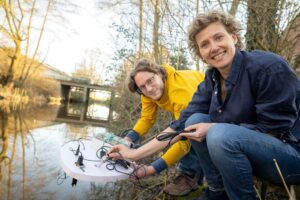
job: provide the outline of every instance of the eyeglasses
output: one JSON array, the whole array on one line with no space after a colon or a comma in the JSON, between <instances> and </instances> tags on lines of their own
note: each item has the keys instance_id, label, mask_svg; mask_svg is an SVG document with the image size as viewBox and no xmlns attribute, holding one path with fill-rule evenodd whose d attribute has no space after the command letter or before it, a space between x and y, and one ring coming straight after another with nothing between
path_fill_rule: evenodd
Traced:
<instances>
[{"instance_id":1,"label":"eyeglasses","mask_svg":"<svg viewBox=\"0 0 300 200\"><path fill-rule=\"evenodd\" d=\"M138 86L136 91L140 94L143 94L143 92L146 92L146 88L152 86L154 83L155 75L157 74L153 74L153 76L146 80L145 84L140 86Z\"/></svg>"}]
</instances>

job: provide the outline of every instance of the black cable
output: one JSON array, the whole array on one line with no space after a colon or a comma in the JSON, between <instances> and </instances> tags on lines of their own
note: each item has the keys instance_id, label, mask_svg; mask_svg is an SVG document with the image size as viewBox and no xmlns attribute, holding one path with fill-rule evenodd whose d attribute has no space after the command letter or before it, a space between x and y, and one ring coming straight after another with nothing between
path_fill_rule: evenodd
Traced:
<instances>
[{"instance_id":1,"label":"black cable","mask_svg":"<svg viewBox=\"0 0 300 200\"><path fill-rule=\"evenodd\" d=\"M118 166L119 166L125 169L129 169L128 168L130 165L130 163L124 160L118 159L120 160L107 160L108 163L106 165L106 169L110 170L114 170L120 173L130 176L133 173L128 173L123 171L119 169L118 170Z\"/></svg>"},{"instance_id":2,"label":"black cable","mask_svg":"<svg viewBox=\"0 0 300 200\"><path fill-rule=\"evenodd\" d=\"M170 148L172 140L178 135L182 132L179 131L175 131L177 132L163 132L160 134L156 136L156 139L159 141L169 141L167 145L165 146L163 150L163 154Z\"/></svg>"},{"instance_id":3,"label":"black cable","mask_svg":"<svg viewBox=\"0 0 300 200\"><path fill-rule=\"evenodd\" d=\"M135 184L137 183L135 182L132 183L136 186L140 186L139 187L144 189L148 187L146 186L144 186L141 182L139 177L138 176L137 171L141 168L143 169L144 173L144 175L140 177L142 177L142 178L146 176L147 174L146 170L145 165L138 166L134 165L132 166L134 170L133 171L129 176L130 180L138 181L137 182L139 184Z\"/></svg>"},{"instance_id":4,"label":"black cable","mask_svg":"<svg viewBox=\"0 0 300 200\"><path fill-rule=\"evenodd\" d=\"M106 153L111 147L103 144L105 144L104 141L102 145L96 152L96 156L97 158L102 159L103 156L107 154Z\"/></svg>"},{"instance_id":5,"label":"black cable","mask_svg":"<svg viewBox=\"0 0 300 200\"><path fill-rule=\"evenodd\" d=\"M76 163L75 164L79 166L84 166L83 161L96 162L100 162L102 158L111 147L106 145L105 145L104 141L101 147L96 151L96 157L100 159L98 160L87 159L82 156L82 152L80 150L80 144L84 142L81 141L83 139L81 138L77 141L79 142L78 147L75 151L71 146L69 149L69 150L73 152L74 155L79 154L80 154ZM127 170L130 165L131 164L127 161L119 159L119 160L114 161L112 160L106 160L109 162L106 166L107 169L110 170L114 170L120 173L127 174L125 175L130 175L130 173L127 173L118 169L117 166L121 166L125 168ZM76 141L78 140L74 140L72 141ZM79 152L79 153L77 152L78 150Z\"/></svg>"},{"instance_id":6,"label":"black cable","mask_svg":"<svg viewBox=\"0 0 300 200\"><path fill-rule=\"evenodd\" d=\"M64 143L62 146L63 146L68 143L73 142L78 142L80 146L81 143L83 147L83 150L85 150L85 146L83 142L81 141L84 140L90 140L93 138L91 137L80 137L82 138L74 139Z\"/></svg>"},{"instance_id":7,"label":"black cable","mask_svg":"<svg viewBox=\"0 0 300 200\"><path fill-rule=\"evenodd\" d=\"M56 181L57 185L61 185L68 177L64 171L62 174L62 170L59 170L58 176Z\"/></svg>"},{"instance_id":8,"label":"black cable","mask_svg":"<svg viewBox=\"0 0 300 200\"><path fill-rule=\"evenodd\" d=\"M172 140L181 133L190 133L195 131L194 128L193 130L187 131L183 130L168 132L163 132L155 137L158 141L169 141L164 150L163 149L164 154L168 148L169 150L169 148L171 145ZM186 137L182 137L182 140L186 140L187 139Z\"/></svg>"},{"instance_id":9,"label":"black cable","mask_svg":"<svg viewBox=\"0 0 300 200\"><path fill-rule=\"evenodd\" d=\"M143 169L145 174L141 177L146 177L146 169L144 165L140 166L132 165L127 161L123 159L115 160L109 159L105 161L109 163L106 164L106 169L109 170L114 170L118 172L129 176L129 178L132 178L138 181L138 186L143 187L144 187L140 182L139 178L137 175L137 171L141 168ZM69 148L70 152L71 150L75 156L79 156L77 162L75 162L75 164L82 168L84 167L84 161L95 162L101 162L102 158L111 147L104 144L106 143L104 141L101 147L97 149L96 153L96 157L100 159L99 160L95 160L89 159L84 158L80 147L82 144L83 150L85 150L85 146L82 140L87 138L79 138L79 139L66 142L64 145L70 142L78 141L78 145L77 149L73 149L72 147ZM57 181L58 185L62 184L67 177L66 172L62 175L58 176ZM130 173L125 172L122 168L127 169L130 167L134 168L132 169L134 170Z\"/></svg>"},{"instance_id":10,"label":"black cable","mask_svg":"<svg viewBox=\"0 0 300 200\"><path fill-rule=\"evenodd\" d=\"M181 133L190 133L196 131L194 130L189 131L181 130L179 131L167 132L163 132L160 134L156 136L156 139L159 141L164 141L171 140L175 137Z\"/></svg>"}]
</instances>

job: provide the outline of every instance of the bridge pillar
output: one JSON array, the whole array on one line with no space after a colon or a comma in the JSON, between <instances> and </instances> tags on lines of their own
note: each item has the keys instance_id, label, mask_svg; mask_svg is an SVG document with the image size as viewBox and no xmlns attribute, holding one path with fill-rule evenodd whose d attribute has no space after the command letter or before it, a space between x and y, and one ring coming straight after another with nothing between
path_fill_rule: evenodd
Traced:
<instances>
[{"instance_id":1,"label":"bridge pillar","mask_svg":"<svg viewBox=\"0 0 300 200\"><path fill-rule=\"evenodd\" d=\"M74 117L78 121L86 123L92 123L96 124L98 120L91 119L87 119L87 115L89 103L95 103L90 101L90 93L94 90L104 91L112 93L111 94L111 98L109 103L105 104L105 105L109 107L108 119L107 120L99 120L102 122L106 121L105 122L105 123L109 122L114 119L113 118L113 104L116 93L115 88L108 86L104 86L84 83L80 83L73 81L61 81L61 96L64 100L65 102L74 103L82 103L82 108L81 106L77 112L76 117L72 116L66 118L68 119L66 120L74 122L75 121ZM107 99L105 99L104 103L106 103ZM98 99L97 98L96 102L100 100ZM66 113L65 114L67 115L67 111L65 111ZM80 114L78 112L79 110Z\"/></svg>"},{"instance_id":2,"label":"bridge pillar","mask_svg":"<svg viewBox=\"0 0 300 200\"><path fill-rule=\"evenodd\" d=\"M63 100L64 101L68 101L69 99L69 98L71 87L66 85L61 85L61 96Z\"/></svg>"},{"instance_id":3,"label":"bridge pillar","mask_svg":"<svg viewBox=\"0 0 300 200\"><path fill-rule=\"evenodd\" d=\"M85 86L83 92L83 96L84 94L83 98L83 102L88 102L89 100L89 94L90 96L89 92L90 94L90 89L89 88Z\"/></svg>"},{"instance_id":4,"label":"bridge pillar","mask_svg":"<svg viewBox=\"0 0 300 200\"><path fill-rule=\"evenodd\" d=\"M113 104L115 96L115 91L111 91L111 95L109 109L108 121L111 122L113 119Z\"/></svg>"},{"instance_id":5,"label":"bridge pillar","mask_svg":"<svg viewBox=\"0 0 300 200\"><path fill-rule=\"evenodd\" d=\"M83 109L81 113L80 120L85 120L86 118L87 113L88 109L89 99L90 93L90 89L88 87L84 87L83 94L84 95L83 98L83 102L85 102L85 103L82 109Z\"/></svg>"}]
</instances>

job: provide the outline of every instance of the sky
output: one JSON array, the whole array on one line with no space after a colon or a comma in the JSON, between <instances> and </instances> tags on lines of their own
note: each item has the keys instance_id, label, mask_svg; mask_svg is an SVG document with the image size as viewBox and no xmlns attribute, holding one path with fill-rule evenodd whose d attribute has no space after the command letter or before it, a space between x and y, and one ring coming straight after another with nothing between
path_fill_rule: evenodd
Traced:
<instances>
[{"instance_id":1,"label":"sky","mask_svg":"<svg viewBox=\"0 0 300 200\"><path fill-rule=\"evenodd\" d=\"M111 23L111 12L97 9L93 0L74 0L71 2L78 5L76 12L70 13L64 11L63 16L64 20L60 22L47 22L48 28L45 32L43 38L43 44L40 49L42 49L42 54L45 56L47 48L48 52L44 62L69 74L75 70L76 64L82 62L87 51L93 50L97 48L101 53L101 58L97 59L106 59L112 55L113 51L112 44L110 44L111 36L109 26Z\"/></svg>"}]
</instances>

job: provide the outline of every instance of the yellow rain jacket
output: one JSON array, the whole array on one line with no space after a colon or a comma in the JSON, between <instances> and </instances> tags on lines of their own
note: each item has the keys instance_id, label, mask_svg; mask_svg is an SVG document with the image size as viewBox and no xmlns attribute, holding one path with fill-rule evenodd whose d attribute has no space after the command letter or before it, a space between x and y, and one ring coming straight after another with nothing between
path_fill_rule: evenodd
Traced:
<instances>
[{"instance_id":1,"label":"yellow rain jacket","mask_svg":"<svg viewBox=\"0 0 300 200\"><path fill-rule=\"evenodd\" d=\"M178 119L182 110L186 108L198 86L204 79L204 73L199 72L194 70L176 70L168 64L161 65L165 68L167 77L164 83L164 93L160 100L156 101L141 95L141 101L142 105L141 116L135 125L133 129L135 131L141 136L147 133L147 132L156 121L156 116L158 108L159 107L164 110L171 112L174 116L175 119ZM189 150L191 145L189 140L182 140L172 145L172 146L161 158L153 163L152 164L158 173L167 167L170 166L180 160L183 156L187 154Z\"/></svg>"}]
</instances>

